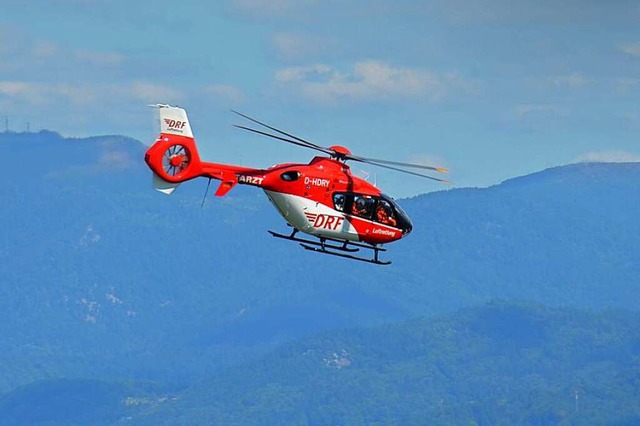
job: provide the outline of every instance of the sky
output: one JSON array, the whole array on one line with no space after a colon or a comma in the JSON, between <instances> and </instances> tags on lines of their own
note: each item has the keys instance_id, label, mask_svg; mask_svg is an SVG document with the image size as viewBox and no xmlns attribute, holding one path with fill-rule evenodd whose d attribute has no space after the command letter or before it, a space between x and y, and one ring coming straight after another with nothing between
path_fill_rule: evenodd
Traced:
<instances>
[{"instance_id":1,"label":"sky","mask_svg":"<svg viewBox=\"0 0 640 426\"><path fill-rule=\"evenodd\" d=\"M640 2L623 0L529 0L296 0L197 0L140 2L116 0L0 0L0 124L16 131L47 129L75 137L120 133L150 144L158 133L149 104L166 103L186 107L201 153L206 160L263 168L277 163L309 161L316 153L233 128L248 123L230 112L232 108L320 145L343 145L358 155L446 167L454 187L484 187L550 167L583 161L640 161ZM392 196L403 197L449 188L432 181L353 163L352 172L370 180Z\"/></svg>"}]
</instances>

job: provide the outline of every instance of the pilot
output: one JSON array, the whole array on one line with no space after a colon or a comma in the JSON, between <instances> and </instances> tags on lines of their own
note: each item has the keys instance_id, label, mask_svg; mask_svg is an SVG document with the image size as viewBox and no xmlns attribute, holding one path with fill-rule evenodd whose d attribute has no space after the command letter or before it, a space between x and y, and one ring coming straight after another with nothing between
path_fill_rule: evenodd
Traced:
<instances>
[{"instance_id":1,"label":"pilot","mask_svg":"<svg viewBox=\"0 0 640 426\"><path fill-rule=\"evenodd\" d=\"M397 226L397 222L394 217L388 206L384 205L379 205L376 210L376 217L378 222L388 225L393 226Z\"/></svg>"},{"instance_id":2,"label":"pilot","mask_svg":"<svg viewBox=\"0 0 640 426\"><path fill-rule=\"evenodd\" d=\"M359 216L366 216L367 212L366 203L364 198L360 197L361 198L357 198L353 204L352 209L352 213Z\"/></svg>"}]
</instances>

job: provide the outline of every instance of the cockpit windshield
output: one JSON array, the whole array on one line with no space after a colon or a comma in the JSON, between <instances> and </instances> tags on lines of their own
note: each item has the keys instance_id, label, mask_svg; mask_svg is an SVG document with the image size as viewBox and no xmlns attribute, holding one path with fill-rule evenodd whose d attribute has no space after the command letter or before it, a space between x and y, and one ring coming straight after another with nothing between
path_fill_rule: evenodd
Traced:
<instances>
[{"instance_id":1,"label":"cockpit windshield","mask_svg":"<svg viewBox=\"0 0 640 426\"><path fill-rule=\"evenodd\" d=\"M402 230L403 234L408 234L412 229L412 224L408 216L396 202L391 197L384 195L377 197L371 195L351 193L333 193L333 200L335 209L361 218L373 221Z\"/></svg>"},{"instance_id":2,"label":"cockpit windshield","mask_svg":"<svg viewBox=\"0 0 640 426\"><path fill-rule=\"evenodd\" d=\"M413 225L408 215L393 198L385 194L382 194L380 199L392 205L397 215L398 227L402 229L404 234L410 233L413 227Z\"/></svg>"}]
</instances>

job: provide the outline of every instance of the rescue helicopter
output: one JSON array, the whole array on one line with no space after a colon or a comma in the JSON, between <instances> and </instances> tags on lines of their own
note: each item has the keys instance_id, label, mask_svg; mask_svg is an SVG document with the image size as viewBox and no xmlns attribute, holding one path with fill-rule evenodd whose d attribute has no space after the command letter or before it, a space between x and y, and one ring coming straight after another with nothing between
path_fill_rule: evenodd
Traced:
<instances>
[{"instance_id":1,"label":"rescue helicopter","mask_svg":"<svg viewBox=\"0 0 640 426\"><path fill-rule=\"evenodd\" d=\"M259 128L235 125L241 129L298 146L314 150L324 154L315 157L307 164L284 163L263 169L208 162L201 160L186 112L183 108L161 104L151 105L159 110L160 134L154 144L146 151L145 161L153 173L153 186L164 194L170 194L183 182L200 177L221 181L214 196L224 197L237 183L261 188L292 230L288 235L269 230L271 236L299 243L305 250L387 266L391 261L381 260L379 254L387 250L382 246L405 237L412 231L413 225L409 217L395 200L364 179L352 174L347 161L364 163L448 184L444 179L405 169L410 168L445 173L443 168L363 157L353 154L343 146L321 146L276 128L236 111L231 111ZM355 253L371 249L371 257L365 257Z\"/></svg>"}]
</instances>

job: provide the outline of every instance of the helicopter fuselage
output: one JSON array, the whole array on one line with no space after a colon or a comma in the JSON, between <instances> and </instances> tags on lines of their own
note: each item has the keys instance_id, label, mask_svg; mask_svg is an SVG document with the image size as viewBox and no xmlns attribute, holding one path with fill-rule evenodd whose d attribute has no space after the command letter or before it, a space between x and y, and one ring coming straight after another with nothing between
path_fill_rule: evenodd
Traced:
<instances>
[{"instance_id":1,"label":"helicopter fuselage","mask_svg":"<svg viewBox=\"0 0 640 426\"><path fill-rule=\"evenodd\" d=\"M309 164L284 164L273 166L268 169L247 171L237 174L238 183L255 186L262 188L272 203L287 222L296 229L314 236L353 241L361 241L373 244L382 244L397 240L408 234L412 228L411 221L394 200L380 192L380 190L365 180L351 174L350 168L340 160L324 157L314 157ZM359 200L365 204L365 211L359 211L355 205ZM378 214L378 209L386 209L386 215Z\"/></svg>"},{"instance_id":2,"label":"helicopter fuselage","mask_svg":"<svg viewBox=\"0 0 640 426\"><path fill-rule=\"evenodd\" d=\"M153 187L166 194L171 194L181 183L200 177L218 180L220 184L215 193L216 196L225 196L237 183L261 188L278 211L293 229L290 236L269 231L273 236L297 242L305 249L332 255L379 264L391 263L378 258L379 253L386 251L380 245L401 239L412 231L412 223L408 216L395 201L366 180L353 175L346 161L355 161L445 183L445 180L405 169L409 168L445 172L443 168L356 156L343 146L320 146L236 112L240 116L275 133L271 133L243 126L236 127L292 144L321 152L327 156L316 156L307 164L285 163L262 169L201 161L185 109L159 104L160 135L145 154L145 161L153 172ZM362 249L371 249L374 258L363 257L353 254ZM317 237L319 241L299 238L298 231Z\"/></svg>"}]
</instances>

